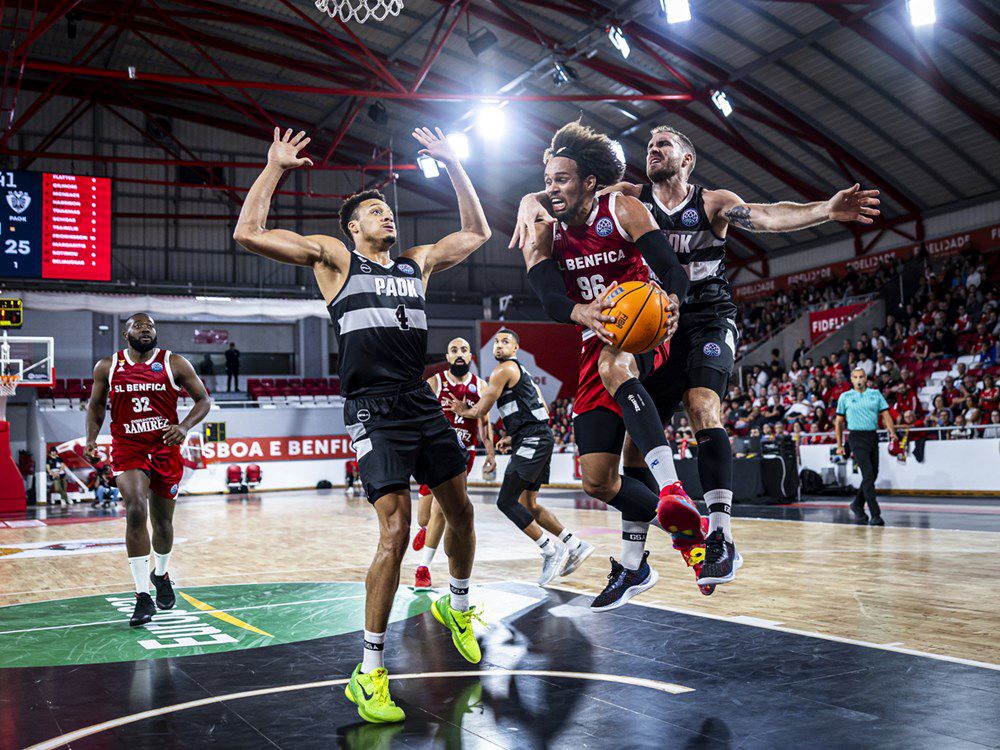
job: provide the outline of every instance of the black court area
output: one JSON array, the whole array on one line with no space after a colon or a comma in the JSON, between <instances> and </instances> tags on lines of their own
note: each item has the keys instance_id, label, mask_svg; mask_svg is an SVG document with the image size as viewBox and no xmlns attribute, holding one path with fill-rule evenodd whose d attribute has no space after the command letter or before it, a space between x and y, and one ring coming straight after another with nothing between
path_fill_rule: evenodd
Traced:
<instances>
[{"instance_id":1,"label":"black court area","mask_svg":"<svg viewBox=\"0 0 1000 750\"><path fill-rule=\"evenodd\" d=\"M3 747L142 748L557 748L971 748L1000 747L1000 670L633 604L605 614L590 613L588 596L511 582L478 587L475 595L493 611L493 626L482 636L484 657L480 665L467 664L454 650L449 635L426 611L391 624L386 653L394 697L407 713L405 724L365 725L343 695L343 683L359 659L359 633L227 653L64 667L0 669L0 726Z\"/></svg>"}]
</instances>

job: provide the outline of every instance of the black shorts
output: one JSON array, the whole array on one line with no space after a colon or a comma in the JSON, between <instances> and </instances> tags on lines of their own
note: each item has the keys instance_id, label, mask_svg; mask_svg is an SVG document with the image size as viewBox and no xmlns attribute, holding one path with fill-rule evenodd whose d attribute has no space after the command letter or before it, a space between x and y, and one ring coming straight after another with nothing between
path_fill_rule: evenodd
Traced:
<instances>
[{"instance_id":1,"label":"black shorts","mask_svg":"<svg viewBox=\"0 0 1000 750\"><path fill-rule=\"evenodd\" d=\"M735 362L735 352L739 338L732 306L728 304L724 309L710 308L681 314L678 330L672 338L669 358L666 364L655 371L643 383L652 398L664 423L669 421L680 404L686 391L698 387L707 388L717 393L721 399L726 393Z\"/></svg>"},{"instance_id":2,"label":"black shorts","mask_svg":"<svg viewBox=\"0 0 1000 750\"><path fill-rule=\"evenodd\" d=\"M577 451L580 456L593 453L603 453L620 454L622 450L626 433L624 421L620 415L603 407L599 407L573 417L573 429Z\"/></svg>"},{"instance_id":3,"label":"black shorts","mask_svg":"<svg viewBox=\"0 0 1000 750\"><path fill-rule=\"evenodd\" d=\"M357 457L362 485L369 500L372 504L387 493L408 487L411 475L420 483L433 488L456 476L465 474L468 454L443 413L441 406L425 381L411 387L345 400L344 419Z\"/></svg>"},{"instance_id":4,"label":"black shorts","mask_svg":"<svg viewBox=\"0 0 1000 750\"><path fill-rule=\"evenodd\" d=\"M553 432L545 425L544 429L525 430L523 434L513 436L511 448L511 459L506 468L505 475L515 474L529 484L529 490L536 491L541 484L548 483L550 474L551 458L554 446Z\"/></svg>"}]
</instances>

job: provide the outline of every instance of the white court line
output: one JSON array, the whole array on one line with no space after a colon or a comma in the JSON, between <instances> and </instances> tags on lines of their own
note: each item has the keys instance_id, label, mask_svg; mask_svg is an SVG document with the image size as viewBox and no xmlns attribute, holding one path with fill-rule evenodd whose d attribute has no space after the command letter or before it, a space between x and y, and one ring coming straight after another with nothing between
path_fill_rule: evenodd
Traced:
<instances>
[{"instance_id":1,"label":"white court line","mask_svg":"<svg viewBox=\"0 0 1000 750\"><path fill-rule=\"evenodd\" d=\"M896 526L889 524L884 527L872 527L856 524L832 521L824 521L743 516L733 516L733 521L738 523L743 521L793 523L838 526L862 530L867 529L874 531L880 530L882 534L892 531L937 532L968 534L966 533L992 534L1000 534L1000 531L961 529L949 529L933 527Z\"/></svg>"},{"instance_id":2,"label":"white court line","mask_svg":"<svg viewBox=\"0 0 1000 750\"><path fill-rule=\"evenodd\" d=\"M1000 671L1000 664L997 664L938 654L900 647L895 644L879 644L867 641L786 627L775 624L765 624L767 620L760 620L748 626L759 627L781 632L854 645L906 654L993 670ZM742 625L747 625L746 616L725 616L646 602L639 602L632 598L629 604ZM591 592L584 591L565 585L548 584L547 588L565 591L586 596L594 596Z\"/></svg>"},{"instance_id":3,"label":"white court line","mask_svg":"<svg viewBox=\"0 0 1000 750\"><path fill-rule=\"evenodd\" d=\"M76 730L31 746L25 750L49 750L101 732L159 716L212 704L272 694L343 685L349 683L349 678L339 679L266 688L205 698L158 708L110 720ZM694 688L650 679L621 675L543 670L487 669L482 670L418 673L390 675L390 680L427 679L462 677L525 676L566 678L618 683L654 689L665 693L678 694L693 692Z\"/></svg>"}]
</instances>

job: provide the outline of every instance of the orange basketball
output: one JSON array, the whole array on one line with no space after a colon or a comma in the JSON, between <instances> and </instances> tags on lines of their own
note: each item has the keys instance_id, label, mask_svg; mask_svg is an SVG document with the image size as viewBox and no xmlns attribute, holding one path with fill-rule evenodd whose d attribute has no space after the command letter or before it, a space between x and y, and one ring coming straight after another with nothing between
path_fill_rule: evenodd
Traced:
<instances>
[{"instance_id":1,"label":"orange basketball","mask_svg":"<svg viewBox=\"0 0 1000 750\"><path fill-rule=\"evenodd\" d=\"M668 295L658 286L650 283L629 280L612 290L607 299L614 305L603 312L615 318L614 323L606 323L605 327L613 336L618 347L624 351L634 354L639 354L649 350L659 343L666 333L670 316Z\"/></svg>"}]
</instances>

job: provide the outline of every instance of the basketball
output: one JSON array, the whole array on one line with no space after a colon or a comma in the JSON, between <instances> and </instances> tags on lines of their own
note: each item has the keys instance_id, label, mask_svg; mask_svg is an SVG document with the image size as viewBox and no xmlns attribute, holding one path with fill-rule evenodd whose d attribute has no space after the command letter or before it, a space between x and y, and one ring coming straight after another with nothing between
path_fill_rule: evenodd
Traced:
<instances>
[{"instance_id":1,"label":"basketball","mask_svg":"<svg viewBox=\"0 0 1000 750\"><path fill-rule=\"evenodd\" d=\"M615 304L604 312L615 319L613 323L607 323L604 327L614 335L617 346L624 351L634 354L640 354L654 347L665 335L670 317L668 295L658 286L647 282L629 281L617 286L609 295L607 299Z\"/></svg>"}]
</instances>

